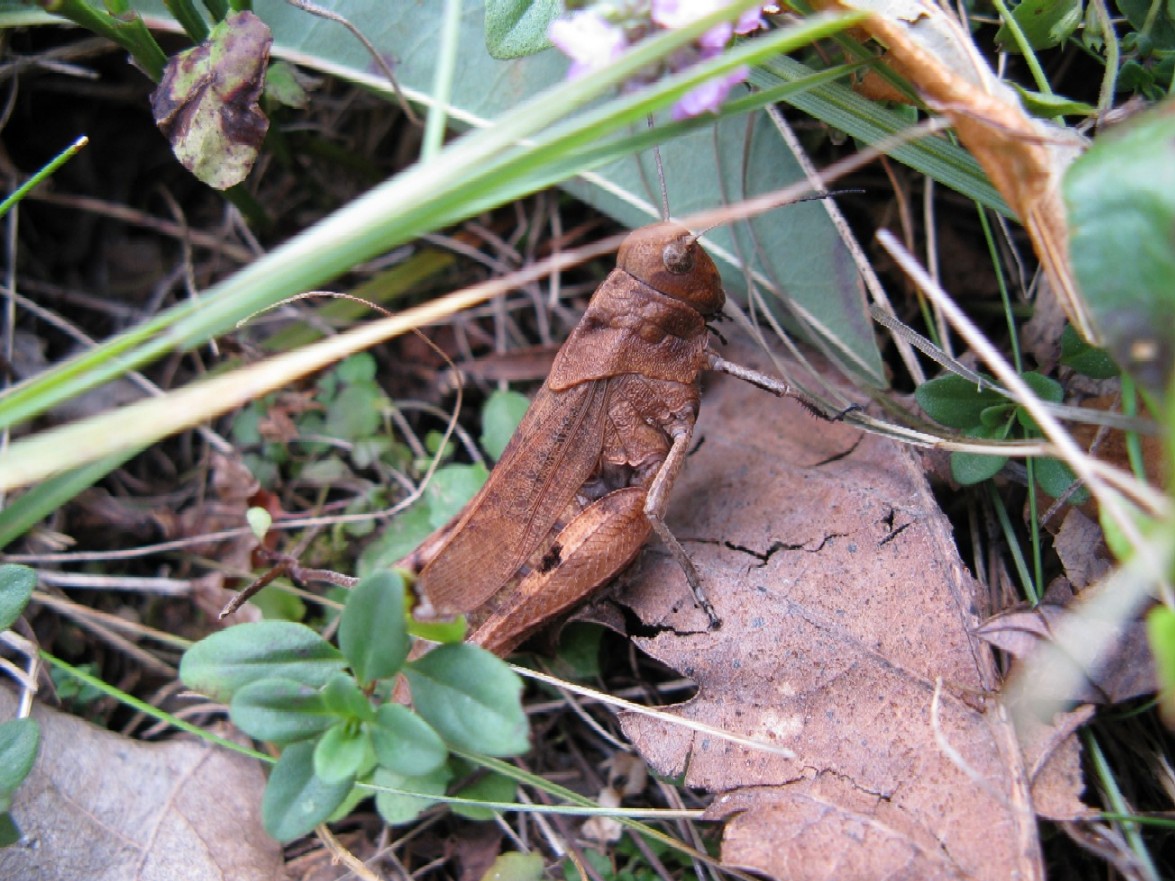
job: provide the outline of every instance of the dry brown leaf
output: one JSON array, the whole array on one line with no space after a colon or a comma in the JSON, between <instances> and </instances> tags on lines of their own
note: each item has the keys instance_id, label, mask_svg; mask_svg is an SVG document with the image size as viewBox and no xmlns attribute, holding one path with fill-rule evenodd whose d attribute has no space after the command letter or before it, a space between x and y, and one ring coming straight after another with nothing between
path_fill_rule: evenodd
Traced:
<instances>
[{"instance_id":1,"label":"dry brown leaf","mask_svg":"<svg viewBox=\"0 0 1175 881\"><path fill-rule=\"evenodd\" d=\"M40 705L33 711L43 734L34 770L16 794L12 810L26 839L20 844L0 850L0 878L46 881L176 881L250 881L280 881L284 876L281 847L263 831L258 813L265 780L257 761L191 740L148 743L133 741ZM0 687L0 718L12 718L17 702L9 691Z\"/></svg>"},{"instance_id":2,"label":"dry brown leaf","mask_svg":"<svg viewBox=\"0 0 1175 881\"><path fill-rule=\"evenodd\" d=\"M779 878L1039 878L1042 872L1026 772L1013 730L998 711L979 712L971 699L999 686L991 651L972 635L976 586L959 561L946 524L910 451L845 425L821 423L790 402L778 402L734 379L720 377L707 388L698 428L701 441L672 493L670 525L689 551L724 623L713 633L690 601L682 574L656 546L645 552L624 599L648 625L665 631L636 641L645 651L697 681L700 693L675 714L795 751L791 760L643 717L625 717L625 731L654 768L716 793L713 815L729 817L722 859ZM945 682L936 719L932 710L938 678ZM730 357L756 366L742 350Z\"/></svg>"},{"instance_id":3,"label":"dry brown leaf","mask_svg":"<svg viewBox=\"0 0 1175 881\"><path fill-rule=\"evenodd\" d=\"M1144 621L1135 619L1124 623L1106 623L1104 627L1110 648L1098 656L1096 666L1077 669L1077 675L1062 664L1041 665L1036 675L1037 693L1065 703L1116 703L1156 691L1155 664L1149 648ZM1067 606L1044 602L1034 608L1017 608L992 617L976 629L976 635L1023 661L1031 664L1033 655L1045 644L1055 642L1054 631L1067 614ZM1071 664L1079 663L1070 657Z\"/></svg>"},{"instance_id":4,"label":"dry brown leaf","mask_svg":"<svg viewBox=\"0 0 1175 881\"><path fill-rule=\"evenodd\" d=\"M999 81L971 40L968 29L941 6L926 0L835 0L843 8L873 13L861 26L886 48L885 60L912 83L928 106L950 119L963 145L971 152L1028 231L1037 254L1071 322L1088 341L1098 342L1093 323L1079 294L1068 259L1068 233L1060 186L1062 173L1083 147L1083 142L1072 132L1033 118L1025 112L1015 91Z\"/></svg>"}]
</instances>

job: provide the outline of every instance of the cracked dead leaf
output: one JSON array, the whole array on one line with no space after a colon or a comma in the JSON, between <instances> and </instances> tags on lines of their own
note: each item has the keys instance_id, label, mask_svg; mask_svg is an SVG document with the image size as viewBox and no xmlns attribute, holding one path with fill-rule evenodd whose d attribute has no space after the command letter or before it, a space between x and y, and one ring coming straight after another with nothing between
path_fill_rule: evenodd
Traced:
<instances>
[{"instance_id":1,"label":"cracked dead leaf","mask_svg":"<svg viewBox=\"0 0 1175 881\"><path fill-rule=\"evenodd\" d=\"M779 878L1039 878L1043 875L1026 762L997 701L985 713L975 708L976 699L1000 686L990 649L969 633L977 624L977 586L960 562L947 524L911 451L843 424L821 423L791 402L779 402L732 378L711 379L697 427L702 441L673 490L669 522L696 564L724 626L709 633L674 562L656 546L645 551L622 597L647 624L664 632L636 641L646 652L697 681L698 696L674 709L677 715L793 750L794 760L742 747L644 717L627 716L623 726L642 754L663 774L683 776L685 785L719 793L710 814L727 820L722 860ZM1079 779L1070 774L1066 792L1052 791L1050 804L1080 814ZM1071 738L1055 758L1075 763L1076 743ZM731 358L757 367L753 352L739 351Z\"/></svg>"},{"instance_id":2,"label":"cracked dead leaf","mask_svg":"<svg viewBox=\"0 0 1175 881\"><path fill-rule=\"evenodd\" d=\"M284 877L281 847L262 830L258 809L265 780L257 761L191 740L144 743L98 728L82 720L39 705L33 711L42 729L42 743L35 767L16 794L12 810L24 835L24 842L0 850L0 878L46 881L127 881L226 879L268 881ZM14 716L17 701L9 690L0 687L0 719Z\"/></svg>"}]
</instances>

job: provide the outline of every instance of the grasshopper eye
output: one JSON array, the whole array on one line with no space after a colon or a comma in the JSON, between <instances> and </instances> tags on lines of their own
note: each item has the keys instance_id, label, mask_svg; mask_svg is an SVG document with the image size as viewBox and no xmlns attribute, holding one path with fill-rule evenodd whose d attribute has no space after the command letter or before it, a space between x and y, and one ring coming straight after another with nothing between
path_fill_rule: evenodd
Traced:
<instances>
[{"instance_id":1,"label":"grasshopper eye","mask_svg":"<svg viewBox=\"0 0 1175 881\"><path fill-rule=\"evenodd\" d=\"M665 245L662 254L662 260L668 271L676 275L688 274L695 267L694 251L696 247L696 240L690 241L693 237L688 238L677 238Z\"/></svg>"},{"instance_id":2,"label":"grasshopper eye","mask_svg":"<svg viewBox=\"0 0 1175 881\"><path fill-rule=\"evenodd\" d=\"M714 263L689 230L677 223L660 223L633 231L620 247L617 259L618 268L662 294L685 303L707 318L721 310L725 299L719 274Z\"/></svg>"}]
</instances>

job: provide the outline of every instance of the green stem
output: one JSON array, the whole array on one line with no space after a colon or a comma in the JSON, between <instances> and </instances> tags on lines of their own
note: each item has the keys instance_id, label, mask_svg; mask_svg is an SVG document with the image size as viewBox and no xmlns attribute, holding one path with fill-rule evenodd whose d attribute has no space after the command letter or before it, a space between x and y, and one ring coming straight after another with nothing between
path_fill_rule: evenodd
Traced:
<instances>
[{"instance_id":1,"label":"green stem","mask_svg":"<svg viewBox=\"0 0 1175 881\"><path fill-rule=\"evenodd\" d=\"M42 7L48 12L66 18L84 28L113 41L128 51L140 67L153 82L160 83L167 61L167 57L137 13L132 13L129 19L119 19L97 9L84 0L40 0Z\"/></svg>"},{"instance_id":2,"label":"green stem","mask_svg":"<svg viewBox=\"0 0 1175 881\"><path fill-rule=\"evenodd\" d=\"M0 218L6 215L11 208L22 199L31 190L54 173L60 167L88 144L87 136L82 136L55 157L31 177L27 182L16 189L11 195L0 202Z\"/></svg>"},{"instance_id":3,"label":"green stem","mask_svg":"<svg viewBox=\"0 0 1175 881\"><path fill-rule=\"evenodd\" d=\"M1012 35L1017 47L1023 56L1036 84L1038 91L1047 96L1053 96L1053 91L1026 36L1020 26L1003 0L993 0L994 5L999 13L1004 24Z\"/></svg>"},{"instance_id":4,"label":"green stem","mask_svg":"<svg viewBox=\"0 0 1175 881\"><path fill-rule=\"evenodd\" d=\"M460 39L462 0L446 0L445 4L440 49L436 65L432 92L434 101L429 105L421 151L421 161L427 161L435 157L441 148L448 119L447 108L449 107Z\"/></svg>"}]
</instances>

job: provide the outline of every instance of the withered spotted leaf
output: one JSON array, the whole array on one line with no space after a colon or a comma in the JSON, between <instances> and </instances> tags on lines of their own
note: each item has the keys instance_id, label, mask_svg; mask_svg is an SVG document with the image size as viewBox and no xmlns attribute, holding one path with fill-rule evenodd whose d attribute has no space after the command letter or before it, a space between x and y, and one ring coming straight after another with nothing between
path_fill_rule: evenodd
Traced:
<instances>
[{"instance_id":1,"label":"withered spotted leaf","mask_svg":"<svg viewBox=\"0 0 1175 881\"><path fill-rule=\"evenodd\" d=\"M170 59L161 83L151 96L153 115L180 162L200 180L216 189L226 189L241 182L251 169L268 128L268 121L257 102L263 87L272 36L265 22L249 11L230 14L213 28L205 42Z\"/></svg>"}]
</instances>

